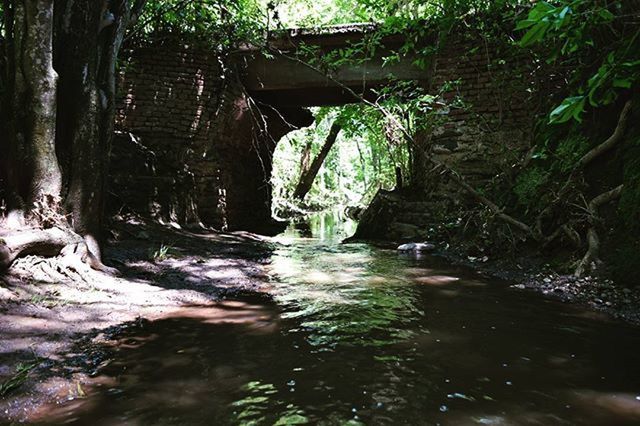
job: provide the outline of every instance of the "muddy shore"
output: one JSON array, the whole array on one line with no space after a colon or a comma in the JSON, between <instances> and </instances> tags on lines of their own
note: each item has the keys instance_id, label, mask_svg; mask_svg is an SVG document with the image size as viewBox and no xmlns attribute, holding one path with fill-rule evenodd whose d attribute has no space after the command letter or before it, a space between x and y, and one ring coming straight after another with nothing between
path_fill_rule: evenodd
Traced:
<instances>
[{"instance_id":1,"label":"muddy shore","mask_svg":"<svg viewBox=\"0 0 640 426\"><path fill-rule=\"evenodd\" d=\"M141 321L188 316L223 321L245 321L244 316L230 314L227 304L236 304L243 294L261 294L268 284L262 265L271 253L272 245L267 239L248 233L197 233L149 224L130 223L117 225L116 240L107 247L104 254L106 263L119 268L120 276L111 276L85 268L69 267L58 260L27 257L16 262L9 274L0 278L0 410L0 424L6 422L41 421L47 414L47 405L83 397L90 371L99 365L105 355L94 349L97 342L110 340L104 336Z\"/></svg>"},{"instance_id":2,"label":"muddy shore","mask_svg":"<svg viewBox=\"0 0 640 426\"><path fill-rule=\"evenodd\" d=\"M590 276L577 277L571 274L562 274L545 265L543 261L522 256L506 260L481 256L475 257L466 256L459 251L440 249L432 254L445 258L453 264L464 266L474 269L483 275L509 281L513 283L510 287L521 290L540 293L547 297L567 303L577 304L586 308L604 313L613 318L640 326L640 286L630 287L621 286L608 279L596 276Z\"/></svg>"}]
</instances>

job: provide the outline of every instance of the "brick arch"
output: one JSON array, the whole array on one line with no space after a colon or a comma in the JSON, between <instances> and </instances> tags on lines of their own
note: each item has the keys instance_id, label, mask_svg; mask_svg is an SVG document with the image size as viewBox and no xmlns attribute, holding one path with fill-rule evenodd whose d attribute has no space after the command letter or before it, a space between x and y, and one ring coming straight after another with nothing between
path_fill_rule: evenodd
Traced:
<instances>
[{"instance_id":1,"label":"brick arch","mask_svg":"<svg viewBox=\"0 0 640 426\"><path fill-rule=\"evenodd\" d=\"M339 105L356 101L349 90L368 97L372 90L389 82L389 72L397 77L417 81L440 99L438 119L430 131L420 135L415 152L413 193L443 204L450 202L455 188L444 184L435 190L423 155L435 155L465 175L471 183L480 187L498 172L508 168L529 149L533 123L546 100L549 86L561 93L552 74L546 71L538 78L538 65L529 62L528 57L506 53L496 46L487 46L468 36L450 39L435 53L426 69L417 68L410 58L391 67L382 66L383 58L400 40L387 40L387 47L366 63L333 71L338 84L294 60L286 52L299 43L315 44L326 51L339 48L372 30L369 26L345 26L325 32L294 30L270 41L286 54L270 59L248 49L226 64L210 52L178 43L150 46L132 51L121 80L122 93L117 122L120 135L115 141L112 165L112 185L120 203L161 220L187 224L203 224L221 228L266 232L274 229L270 216L271 190L268 182L271 171L271 157L277 140L295 127L311 125L313 119L304 107L318 105ZM263 115L256 121L247 94L260 104Z\"/></svg>"}]
</instances>

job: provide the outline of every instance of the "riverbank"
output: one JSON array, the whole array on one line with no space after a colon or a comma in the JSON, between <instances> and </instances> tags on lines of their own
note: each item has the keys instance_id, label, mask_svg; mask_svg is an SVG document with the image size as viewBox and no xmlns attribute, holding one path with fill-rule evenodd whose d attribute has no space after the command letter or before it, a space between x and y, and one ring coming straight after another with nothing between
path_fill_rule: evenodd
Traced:
<instances>
[{"instance_id":1,"label":"riverbank","mask_svg":"<svg viewBox=\"0 0 640 426\"><path fill-rule=\"evenodd\" d=\"M249 320L237 301L244 294L259 294L267 284L262 265L274 246L266 239L249 233L228 234L209 232L198 233L134 221L116 223L115 239L106 249L104 255L106 263L117 268L122 275L114 277L85 268L66 266L56 259L28 257L17 261L9 274L0 279L0 419L0 423L25 420L36 421L46 414L45 406L56 401L82 398L86 391L88 366L100 364L102 356L91 350L92 344L101 339L98 330L117 329L142 320L158 320L175 316L200 318L206 317L207 321L240 322Z\"/></svg>"},{"instance_id":2,"label":"riverbank","mask_svg":"<svg viewBox=\"0 0 640 426\"><path fill-rule=\"evenodd\" d=\"M450 244L439 243L432 254L446 259L452 264L471 268L483 275L513 282L512 288L524 291L540 293L549 298L567 303L577 304L592 310L605 313L611 317L636 325L640 325L640 286L630 287L619 285L607 278L592 276L577 277L573 275L559 273L547 265L542 258L534 256L520 256L503 258L484 256L465 256L465 250L454 250ZM389 243L383 244L388 247Z\"/></svg>"}]
</instances>

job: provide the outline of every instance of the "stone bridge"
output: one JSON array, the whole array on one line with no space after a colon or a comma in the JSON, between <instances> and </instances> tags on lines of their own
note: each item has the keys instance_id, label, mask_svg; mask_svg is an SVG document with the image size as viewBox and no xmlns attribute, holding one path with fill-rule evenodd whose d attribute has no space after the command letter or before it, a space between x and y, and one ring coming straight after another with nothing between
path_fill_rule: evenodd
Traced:
<instances>
[{"instance_id":1,"label":"stone bridge","mask_svg":"<svg viewBox=\"0 0 640 426\"><path fill-rule=\"evenodd\" d=\"M431 40L428 45L439 46L425 70L415 66L412 58L383 65L386 57L403 42L401 38L387 37L373 57L331 70L330 78L295 59L295 51L300 45L313 46L324 55L366 39L376 28L366 25L350 25L320 31L290 30L268 40L274 57L267 57L247 46L231 60L223 60L210 51L166 40L131 51L122 76L121 93L112 161L113 204L164 222L268 233L274 230L271 214L271 160L277 141L294 128L312 125L313 117L306 107L357 102L359 96L370 98L392 78L417 81L444 102L437 127L419 137L415 148L414 175L422 178L414 182L414 194L433 193L433 182L429 181L420 157L430 152L451 162L472 181L481 182L494 176L497 170L510 167L527 146L539 85L532 72L534 66L521 57L505 58L498 48L482 44L471 36L452 36L446 42ZM438 192L446 199L446 188Z\"/></svg>"}]
</instances>

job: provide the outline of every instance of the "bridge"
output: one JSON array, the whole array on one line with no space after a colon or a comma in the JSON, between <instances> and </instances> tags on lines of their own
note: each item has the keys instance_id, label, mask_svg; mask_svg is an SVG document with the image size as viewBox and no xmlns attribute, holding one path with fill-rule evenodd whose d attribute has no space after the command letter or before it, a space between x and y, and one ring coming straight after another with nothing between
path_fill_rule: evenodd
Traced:
<instances>
[{"instance_id":1,"label":"bridge","mask_svg":"<svg viewBox=\"0 0 640 426\"><path fill-rule=\"evenodd\" d=\"M367 38L374 36L377 29L375 25L365 24L351 24L318 29L290 29L279 32L268 39L267 51L270 55L265 55L261 50L253 47L247 47L240 52L243 65L242 82L249 93L256 99L267 104L286 108L335 105L341 105L360 101L359 97L375 99L375 90L387 85L393 80L407 80L427 82L428 72L414 64L415 57L406 56L398 61L388 60L404 44L404 36L388 36L381 38L380 43L371 55L366 56L362 53L356 54L343 64L327 71L321 69L323 64L312 65L302 60L298 53L305 50L312 51L314 56L324 57L367 42Z\"/></svg>"},{"instance_id":2,"label":"bridge","mask_svg":"<svg viewBox=\"0 0 640 426\"><path fill-rule=\"evenodd\" d=\"M309 106L342 105L376 97L376 91L393 80L416 81L443 100L438 126L419 138L414 151L416 158L432 149L453 163L455 169L478 182L494 175L494 163L501 158L501 150L507 147L509 152L520 152L520 145L529 140L526 132L539 99L531 72L539 67L516 57L496 63L495 59L505 57L492 46L479 46L475 38L461 34L449 34L446 40L423 39L421 47L437 46L427 67L418 67L410 56L395 62L386 60L405 43L403 35L379 37L375 26L359 24L324 28L319 30L295 29L282 31L268 38L268 55L248 45L228 61L209 49L170 41L141 47L133 51L122 82L116 127L123 136L114 142L112 175L114 192L131 210L172 222L191 224L202 222L215 227L263 232L271 226L271 189L269 183L272 155L278 140L295 127L310 126L314 121ZM295 54L312 46L320 57L369 41L369 37L381 39L371 57L356 56L327 72L315 69L297 58ZM412 182L420 190L430 190L430 180ZM264 115L256 121L253 100Z\"/></svg>"}]
</instances>

